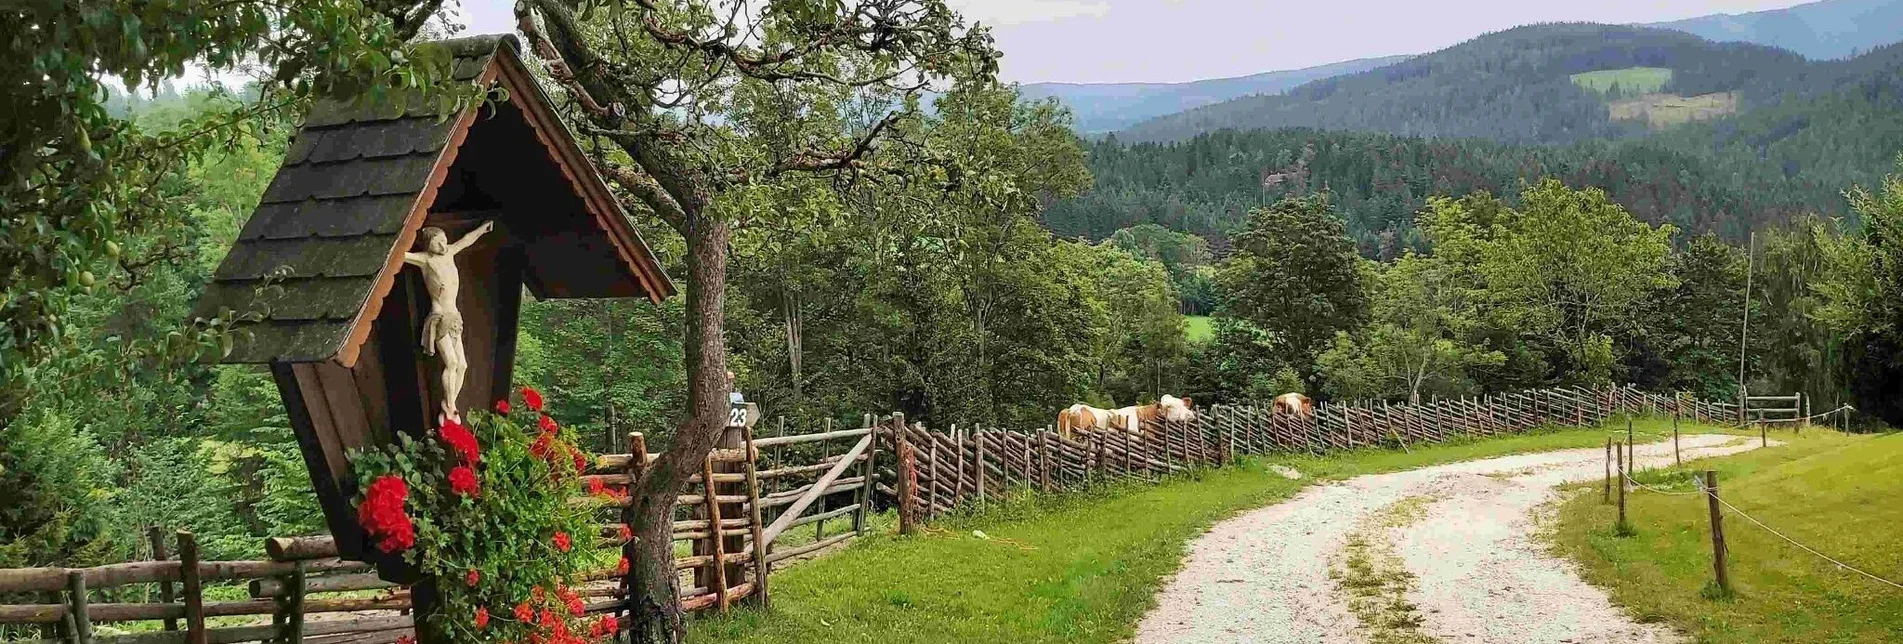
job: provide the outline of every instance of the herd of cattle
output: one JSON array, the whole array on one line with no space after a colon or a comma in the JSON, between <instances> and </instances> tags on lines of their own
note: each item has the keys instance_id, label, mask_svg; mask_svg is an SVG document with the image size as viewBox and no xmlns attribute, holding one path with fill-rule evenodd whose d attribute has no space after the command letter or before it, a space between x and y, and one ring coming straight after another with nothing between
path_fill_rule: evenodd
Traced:
<instances>
[{"instance_id":1,"label":"herd of cattle","mask_svg":"<svg viewBox=\"0 0 1903 644\"><path fill-rule=\"evenodd\" d=\"M1186 422L1195 418L1192 399L1187 397L1180 398L1165 394L1155 404L1135 405L1112 410L1093 407L1082 403L1075 404L1059 412L1057 422L1059 435L1067 438L1075 436L1079 431L1123 431L1133 434L1140 434L1145 426L1157 421ZM1313 414L1313 401L1301 393L1287 393L1273 399L1271 406L1272 413L1306 415Z\"/></svg>"}]
</instances>

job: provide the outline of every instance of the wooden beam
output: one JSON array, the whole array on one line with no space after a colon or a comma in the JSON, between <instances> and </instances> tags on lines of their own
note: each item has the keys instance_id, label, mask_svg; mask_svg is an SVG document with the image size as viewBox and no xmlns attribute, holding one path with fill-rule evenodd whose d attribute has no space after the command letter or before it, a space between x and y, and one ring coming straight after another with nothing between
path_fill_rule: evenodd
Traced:
<instances>
[{"instance_id":1,"label":"wooden beam","mask_svg":"<svg viewBox=\"0 0 1903 644\"><path fill-rule=\"evenodd\" d=\"M854 464L859 455L868 449L873 438L868 432L835 466L824 474L811 486L809 490L784 511L780 515L774 522L763 531L762 537L765 543L770 544L808 507L821 496L836 479Z\"/></svg>"}]
</instances>

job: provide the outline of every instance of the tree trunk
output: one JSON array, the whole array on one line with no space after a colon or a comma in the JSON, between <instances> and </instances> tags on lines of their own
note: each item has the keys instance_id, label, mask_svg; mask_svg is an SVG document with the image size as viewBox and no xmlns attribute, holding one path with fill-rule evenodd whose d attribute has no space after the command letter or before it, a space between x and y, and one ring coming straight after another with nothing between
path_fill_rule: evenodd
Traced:
<instances>
[{"instance_id":1,"label":"tree trunk","mask_svg":"<svg viewBox=\"0 0 1903 644\"><path fill-rule=\"evenodd\" d=\"M673 504L691 476L696 474L725 427L729 390L726 374L723 312L729 231L728 223L695 213L681 230L689 246L687 259L685 365L688 378L688 405L691 413L660 458L645 470L635 508L639 558L631 563L634 579L631 638L635 644L677 644L685 638L678 598L679 577L675 570L671 537Z\"/></svg>"}]
</instances>

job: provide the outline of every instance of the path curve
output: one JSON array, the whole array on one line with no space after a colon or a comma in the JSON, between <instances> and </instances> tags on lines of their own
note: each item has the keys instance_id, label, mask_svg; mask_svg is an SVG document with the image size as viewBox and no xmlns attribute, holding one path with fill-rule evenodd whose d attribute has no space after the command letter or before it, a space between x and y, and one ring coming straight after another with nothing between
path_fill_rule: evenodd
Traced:
<instances>
[{"instance_id":1,"label":"path curve","mask_svg":"<svg viewBox=\"0 0 1903 644\"><path fill-rule=\"evenodd\" d=\"M1450 644L1571 644L1679 642L1684 639L1660 624L1637 624L1611 605L1605 593L1580 579L1572 565L1548 554L1534 539L1534 511L1555 498L1559 484L1603 478L1604 448L1519 455L1450 464L1313 486L1289 500L1223 521L1192 543L1187 558L1138 627L1138 644L1229 642L1348 644L1368 641L1369 633L1351 610L1337 580L1350 535L1374 535L1413 577L1404 595L1421 622L1416 633ZM1732 454L1758 446L1733 435L1685 435L1680 442L1686 459ZM1423 518L1371 531L1367 526L1403 501L1427 496ZM1636 447L1640 466L1657 467L1672 464L1670 440Z\"/></svg>"}]
</instances>

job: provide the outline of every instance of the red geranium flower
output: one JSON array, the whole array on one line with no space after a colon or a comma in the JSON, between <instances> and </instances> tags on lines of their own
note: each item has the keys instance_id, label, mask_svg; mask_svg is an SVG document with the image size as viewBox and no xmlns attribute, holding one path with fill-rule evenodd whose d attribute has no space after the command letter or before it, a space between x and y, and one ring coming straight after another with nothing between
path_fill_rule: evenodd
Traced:
<instances>
[{"instance_id":1,"label":"red geranium flower","mask_svg":"<svg viewBox=\"0 0 1903 644\"><path fill-rule=\"evenodd\" d=\"M592 495L599 496L605 494L605 485L602 479L598 478L593 478L588 480L588 492Z\"/></svg>"},{"instance_id":2,"label":"red geranium flower","mask_svg":"<svg viewBox=\"0 0 1903 644\"><path fill-rule=\"evenodd\" d=\"M630 562L628 558L624 556L625 557L620 558L617 565L617 571L619 574L626 575L630 569Z\"/></svg>"},{"instance_id":3,"label":"red geranium flower","mask_svg":"<svg viewBox=\"0 0 1903 644\"><path fill-rule=\"evenodd\" d=\"M553 433L558 431L559 427L555 421L550 417L546 415L542 415L538 421L539 428L544 432Z\"/></svg>"},{"instance_id":4,"label":"red geranium flower","mask_svg":"<svg viewBox=\"0 0 1903 644\"><path fill-rule=\"evenodd\" d=\"M387 474L373 481L366 489L363 502L359 505L359 522L370 536L378 540L377 547L385 553L397 553L408 549L414 545L415 535L414 524L404 511L404 504L407 497L407 487L402 478L394 474Z\"/></svg>"},{"instance_id":5,"label":"red geranium flower","mask_svg":"<svg viewBox=\"0 0 1903 644\"><path fill-rule=\"evenodd\" d=\"M544 402L540 393L532 387L525 386L520 389L525 402L530 410L539 412L543 410Z\"/></svg>"},{"instance_id":6,"label":"red geranium flower","mask_svg":"<svg viewBox=\"0 0 1903 644\"><path fill-rule=\"evenodd\" d=\"M539 603L543 601L545 597L545 590L539 585L532 588L531 598L534 602Z\"/></svg>"},{"instance_id":7,"label":"red geranium flower","mask_svg":"<svg viewBox=\"0 0 1903 644\"><path fill-rule=\"evenodd\" d=\"M633 536L630 525L625 524L621 524L618 526L619 530L619 539L624 542L631 540Z\"/></svg>"},{"instance_id":8,"label":"red geranium flower","mask_svg":"<svg viewBox=\"0 0 1903 644\"><path fill-rule=\"evenodd\" d=\"M473 619L475 626L479 629L486 628L489 621L489 616L486 607L479 607L476 611Z\"/></svg>"},{"instance_id":9,"label":"red geranium flower","mask_svg":"<svg viewBox=\"0 0 1903 644\"><path fill-rule=\"evenodd\" d=\"M556 531L553 537L553 542L559 551L566 553L571 549L572 544L569 535L564 531Z\"/></svg>"},{"instance_id":10,"label":"red geranium flower","mask_svg":"<svg viewBox=\"0 0 1903 644\"><path fill-rule=\"evenodd\" d=\"M531 447L531 451L537 458L548 459L555 448L552 435L544 433L538 436Z\"/></svg>"},{"instance_id":11,"label":"red geranium flower","mask_svg":"<svg viewBox=\"0 0 1903 644\"><path fill-rule=\"evenodd\" d=\"M480 458L479 445L477 439L465 426L454 420L446 420L440 429L439 434L452 450L460 456L464 463L472 465L478 462Z\"/></svg>"},{"instance_id":12,"label":"red geranium flower","mask_svg":"<svg viewBox=\"0 0 1903 644\"><path fill-rule=\"evenodd\" d=\"M601 632L601 636L610 636L616 634L619 629L619 621L617 616L613 615L604 615L597 623Z\"/></svg>"},{"instance_id":13,"label":"red geranium flower","mask_svg":"<svg viewBox=\"0 0 1903 644\"><path fill-rule=\"evenodd\" d=\"M460 495L473 497L477 495L479 491L476 475L472 469L466 465L460 465L451 469L448 477L452 491ZM476 573L472 569L471 574ZM475 584L472 579L471 585Z\"/></svg>"},{"instance_id":14,"label":"red geranium flower","mask_svg":"<svg viewBox=\"0 0 1903 644\"><path fill-rule=\"evenodd\" d=\"M567 605L571 614L578 617L583 615L585 611L585 605L579 597L568 599Z\"/></svg>"},{"instance_id":15,"label":"red geranium flower","mask_svg":"<svg viewBox=\"0 0 1903 644\"><path fill-rule=\"evenodd\" d=\"M396 644L416 644L416 641L414 637L407 635L397 637Z\"/></svg>"},{"instance_id":16,"label":"red geranium flower","mask_svg":"<svg viewBox=\"0 0 1903 644\"><path fill-rule=\"evenodd\" d=\"M507 400L497 400L494 406L495 411L499 414L506 415L510 413L511 406Z\"/></svg>"},{"instance_id":17,"label":"red geranium flower","mask_svg":"<svg viewBox=\"0 0 1903 644\"><path fill-rule=\"evenodd\" d=\"M579 474L587 470L587 460L585 455L578 449L574 449L571 445L570 450L576 472Z\"/></svg>"},{"instance_id":18,"label":"red geranium flower","mask_svg":"<svg viewBox=\"0 0 1903 644\"><path fill-rule=\"evenodd\" d=\"M528 601L524 601L515 606L514 610L514 614L517 620L524 623L529 622L535 615Z\"/></svg>"},{"instance_id":19,"label":"red geranium flower","mask_svg":"<svg viewBox=\"0 0 1903 644\"><path fill-rule=\"evenodd\" d=\"M471 587L476 586L480 580L480 572L476 569L472 568L467 571L465 578L466 584Z\"/></svg>"}]
</instances>

